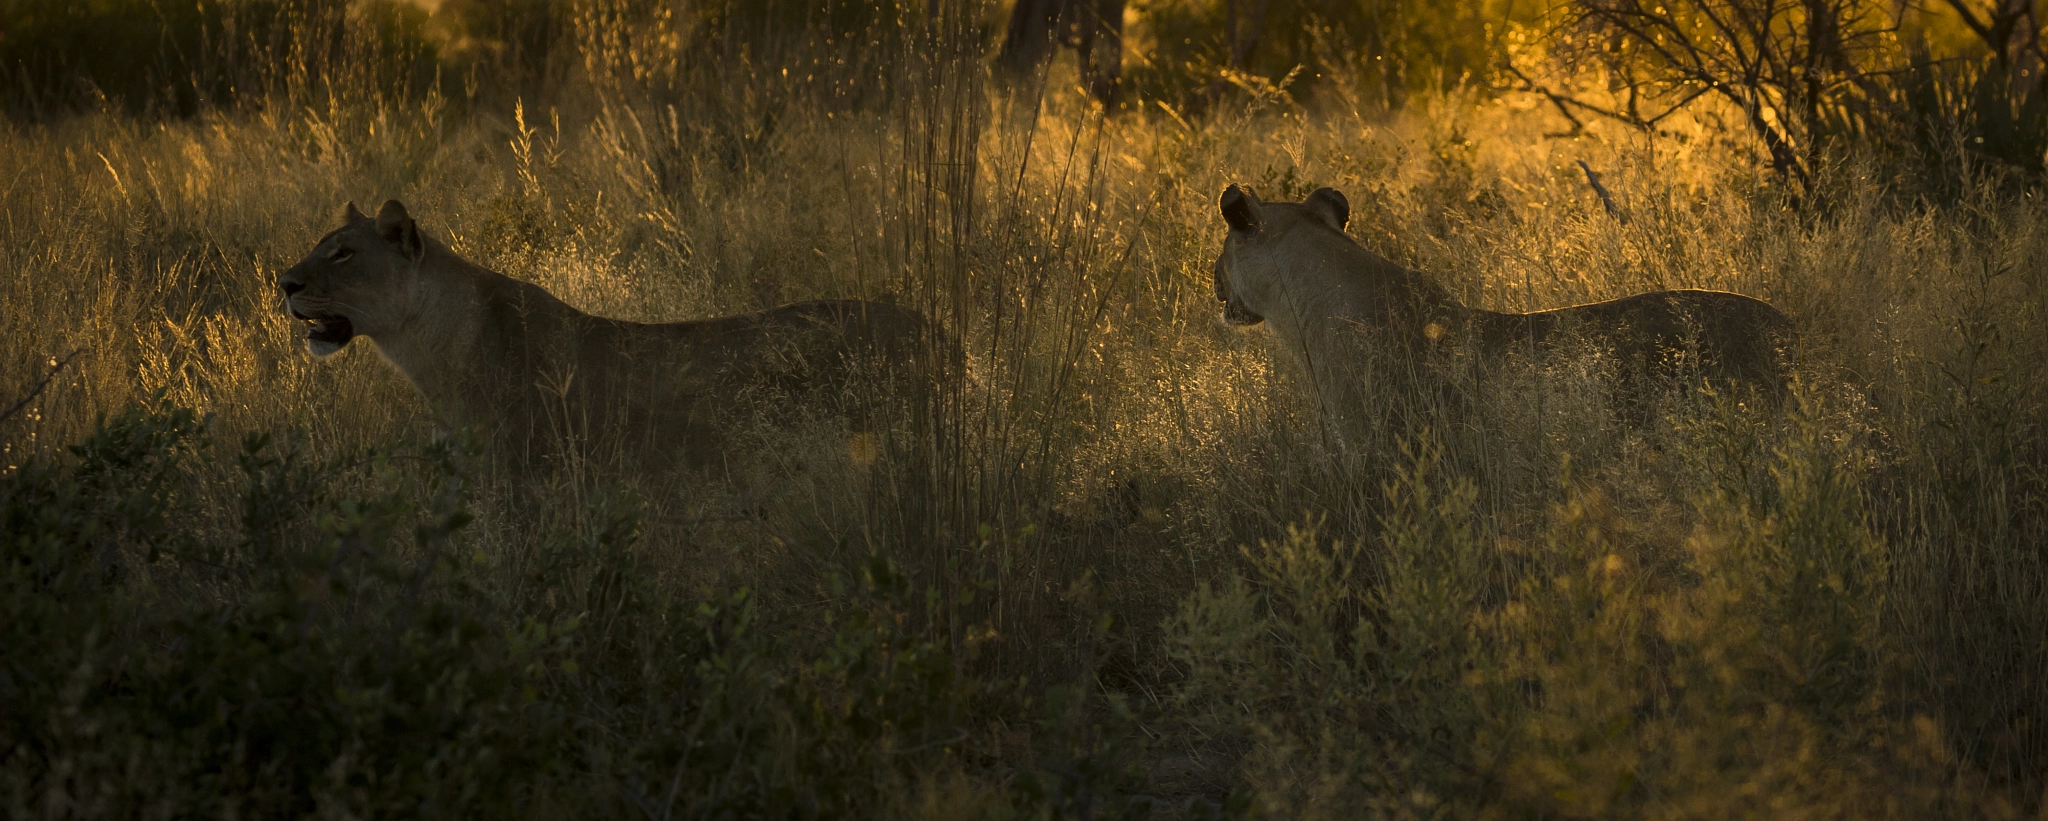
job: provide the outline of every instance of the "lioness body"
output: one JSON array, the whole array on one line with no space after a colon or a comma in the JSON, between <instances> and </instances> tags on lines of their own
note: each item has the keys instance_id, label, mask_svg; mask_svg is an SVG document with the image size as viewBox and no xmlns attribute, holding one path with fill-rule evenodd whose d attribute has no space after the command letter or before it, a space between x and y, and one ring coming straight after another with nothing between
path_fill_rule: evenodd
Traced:
<instances>
[{"instance_id":1,"label":"lioness body","mask_svg":"<svg viewBox=\"0 0 2048 821\"><path fill-rule=\"evenodd\" d=\"M744 392L774 390L778 396L836 400L864 361L902 368L914 359L928 322L916 312L881 303L845 300L804 302L749 314L697 321L647 324L591 316L563 302L542 288L474 265L422 233L394 200L374 220L349 207L348 221L279 278L293 315L309 322L308 345L317 356L328 356L363 335L420 391L446 427L479 433L487 445L524 467L571 444L600 457L619 455L641 468L714 465L727 454L728 413Z\"/></svg>"},{"instance_id":2,"label":"lioness body","mask_svg":"<svg viewBox=\"0 0 2048 821\"><path fill-rule=\"evenodd\" d=\"M1238 325L1268 323L1341 416L1359 412L1367 401L1352 370L1363 345L1405 362L1420 363L1433 354L1471 354L1490 362L1524 350L1544 357L1577 343L1611 353L1624 390L1631 391L1648 375L1751 386L1770 398L1782 394L1788 381L1786 349L1797 341L1792 321L1767 303L1739 294L1705 290L1666 290L1571 307L1522 314L1496 312L1463 305L1423 274L1402 267L1358 245L1344 233L1349 208L1340 192L1320 188L1302 203L1260 203L1251 192L1231 185L1220 203L1230 230L1216 264L1215 284L1226 322Z\"/></svg>"},{"instance_id":3,"label":"lioness body","mask_svg":"<svg viewBox=\"0 0 2048 821\"><path fill-rule=\"evenodd\" d=\"M1496 354L1527 343L1541 350L1563 341L1588 343L1612 354L1624 374L1677 375L1690 364L1697 364L1690 373L1713 381L1752 386L1773 397L1783 392L1787 379L1782 348L1797 336L1788 317L1766 302L1739 294L1716 290L1673 289L1524 314L1502 313L1468 308L1468 322L1481 333L1486 351ZM1683 362L1688 355L1698 355L1698 363Z\"/></svg>"}]
</instances>

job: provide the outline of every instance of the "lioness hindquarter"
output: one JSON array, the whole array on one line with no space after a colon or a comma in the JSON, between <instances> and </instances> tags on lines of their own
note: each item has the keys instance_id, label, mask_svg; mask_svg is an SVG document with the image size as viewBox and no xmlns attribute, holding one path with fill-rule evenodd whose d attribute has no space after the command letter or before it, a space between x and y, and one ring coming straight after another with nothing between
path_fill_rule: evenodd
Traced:
<instances>
[{"instance_id":1,"label":"lioness hindquarter","mask_svg":"<svg viewBox=\"0 0 2048 821\"><path fill-rule=\"evenodd\" d=\"M373 220L349 204L344 223L278 279L292 314L307 323L307 345L316 356L332 355L358 336L366 336L427 400L444 427L472 431L494 452L521 468L572 451L586 456L619 457L641 469L714 465L725 455L729 407L748 392L776 390L775 397L836 403L848 379L864 364L879 363L885 371L911 371L929 325L920 314L883 303L844 300L800 303L751 314L690 322L643 324L587 315L540 288L472 264L421 232L400 203L389 200Z\"/></svg>"}]
</instances>

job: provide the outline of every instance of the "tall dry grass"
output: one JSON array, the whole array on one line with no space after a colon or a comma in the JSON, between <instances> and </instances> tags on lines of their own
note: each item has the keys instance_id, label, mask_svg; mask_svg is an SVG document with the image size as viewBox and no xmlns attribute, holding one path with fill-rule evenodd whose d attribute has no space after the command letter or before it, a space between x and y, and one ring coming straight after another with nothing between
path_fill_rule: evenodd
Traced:
<instances>
[{"instance_id":1,"label":"tall dry grass","mask_svg":"<svg viewBox=\"0 0 2048 821\"><path fill-rule=\"evenodd\" d=\"M447 785L520 776L537 813L649 808L669 775L711 806L840 806L779 788L828 772L844 799L875 780L892 798L861 811L948 816L1164 806L1295 815L1904 816L2038 813L2048 736L2048 570L2042 567L2047 238L2041 201L1955 159L1960 199L1914 200L1854 156L1829 172L1829 211L1792 211L1746 155L1698 123L1656 139L1615 131L1556 141L1531 101L1452 92L1381 111L1335 89L1312 111L1277 95L1237 97L1193 123L1157 107L1102 112L1059 66L1035 86L989 85L984 15L951 11L883 20L867 39L795 38L776 54L678 52L695 19L597 2L567 19L574 49L533 99L332 75L310 57L286 62L269 99L163 120L110 111L0 129L2 400L24 395L68 352L85 351L19 414L0 421L10 495L29 511L75 479L83 517L112 492L76 467L118 447L64 451L151 396L211 417L206 433L131 434L125 443L198 442L146 488L178 503L168 525L102 541L120 572L86 585L110 610L47 610L105 657L110 614L152 625L121 658L145 658L180 613L245 613L299 571L293 551L380 543L396 587L363 582L335 647L413 629L420 589L481 622L541 630L495 650L464 644L397 658L489 672L538 669L550 720L515 721L518 688L490 691L492 743L538 747L527 764L465 759ZM929 352L951 375L884 433L871 466L833 439L762 430L764 456L734 482L563 475L534 494L494 475L470 476L464 525L434 460L429 412L365 345L319 364L306 357L270 281L333 225L341 202L399 198L457 252L599 314L651 321L722 315L808 298L859 297L919 307L949 330ZM1535 310L1670 286L1732 289L1771 300L1800 323L1796 401L1776 415L1693 395L1641 426L1615 420L1590 361L1470 377L1468 413L1424 431L1390 422L1365 448L1335 449L1266 333L1223 328L1208 280L1220 233L1215 197L1231 181L1283 200L1332 184L1351 198L1353 237L1490 309ZM27 711L13 718L8 806L123 815L147 802L114 789L123 749L170 749L154 724L111 722L129 736L55 733ZM199 788L266 807L374 809L406 784L350 776L404 736L366 736L345 755ZM748 776L713 782L689 745L634 744L633 727L725 745ZM198 672L141 665L108 679L67 666L87 695ZM38 570L64 553L15 556L14 606L58 591ZM1585 186L1577 160L1601 170L1627 219L1610 217ZM108 704L51 684L22 711ZM680 694L732 709L720 719L661 705ZM228 458L244 430L291 441ZM425 687L399 668L363 686ZM397 522L421 509L428 528L408 541ZM216 805L169 792L165 812ZM456 812L483 799L425 791ZM287 607L274 623L327 625ZM217 556L178 541L246 547ZM422 567L455 581L403 582ZM779 715L765 730L731 716Z\"/></svg>"}]
</instances>

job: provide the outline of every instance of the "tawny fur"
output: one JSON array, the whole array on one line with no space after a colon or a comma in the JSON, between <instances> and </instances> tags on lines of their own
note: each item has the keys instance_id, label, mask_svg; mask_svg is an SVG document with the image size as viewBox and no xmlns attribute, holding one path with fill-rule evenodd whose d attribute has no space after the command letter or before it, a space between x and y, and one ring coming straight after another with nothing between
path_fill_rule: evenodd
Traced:
<instances>
[{"instance_id":1,"label":"tawny fur","mask_svg":"<svg viewBox=\"0 0 2048 821\"><path fill-rule=\"evenodd\" d=\"M1756 394L1775 402L1789 385L1789 353L1798 341L1792 321L1768 303L1744 295L1712 290L1667 290L1533 313L1504 313L1464 306L1434 281L1363 248L1345 234L1350 207L1340 192L1320 188L1301 203L1261 203L1251 191L1232 185L1223 194L1220 208L1230 228L1215 266L1215 288L1226 322L1237 325L1266 324L1323 391L1326 406L1342 415L1369 411L1374 397L1362 395L1356 375L1347 371L1363 351L1418 364L1433 354L1474 355L1489 364L1523 351L1546 357L1568 348L1601 350L1612 356L1621 396L1637 398L1648 376L1756 390Z\"/></svg>"},{"instance_id":2,"label":"tawny fur","mask_svg":"<svg viewBox=\"0 0 2048 821\"><path fill-rule=\"evenodd\" d=\"M517 466L530 467L574 444L589 456L623 455L632 467L711 466L727 457L733 402L750 391L840 405L855 373L869 365L900 372L911 370L930 325L920 313L883 303L845 300L803 302L753 313L698 321L648 324L597 317L575 309L536 285L510 278L468 262L422 232L398 201L388 201L373 219L349 204L344 225L320 240L306 257L279 277L291 313L309 323L308 344L315 356L331 355L357 336L367 337L427 400L444 428L467 431Z\"/></svg>"}]
</instances>

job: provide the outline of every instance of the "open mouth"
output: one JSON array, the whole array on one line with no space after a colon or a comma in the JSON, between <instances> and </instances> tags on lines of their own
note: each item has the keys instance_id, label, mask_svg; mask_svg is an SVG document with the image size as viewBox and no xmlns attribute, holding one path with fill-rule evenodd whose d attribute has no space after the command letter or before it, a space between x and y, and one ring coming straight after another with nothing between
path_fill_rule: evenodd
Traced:
<instances>
[{"instance_id":1,"label":"open mouth","mask_svg":"<svg viewBox=\"0 0 2048 821\"><path fill-rule=\"evenodd\" d=\"M306 340L317 349L337 350L351 341L355 333L351 323L346 317L338 315L328 316L309 316L292 309L293 316L307 323Z\"/></svg>"}]
</instances>

